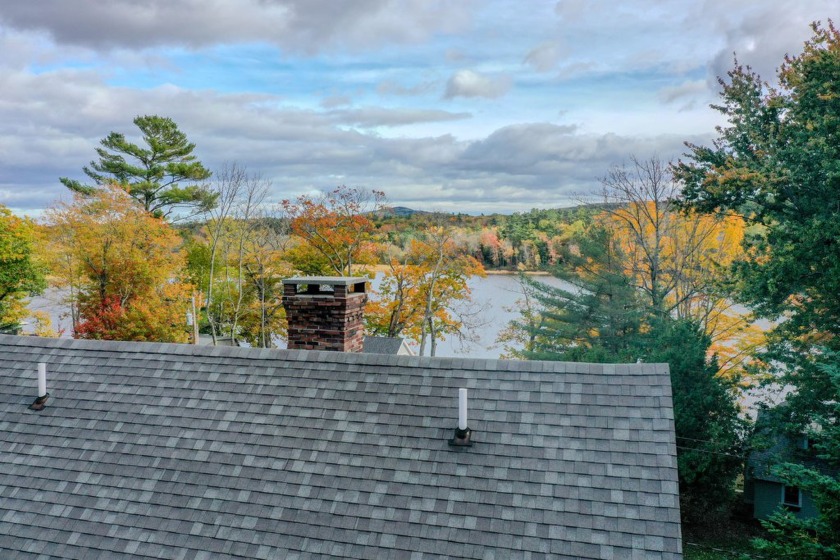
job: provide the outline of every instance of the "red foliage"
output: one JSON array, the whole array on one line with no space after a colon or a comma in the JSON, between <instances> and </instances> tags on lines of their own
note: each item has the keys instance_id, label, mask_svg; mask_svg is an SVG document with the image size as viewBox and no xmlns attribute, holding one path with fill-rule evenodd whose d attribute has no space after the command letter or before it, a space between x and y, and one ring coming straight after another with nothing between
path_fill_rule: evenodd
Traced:
<instances>
[{"instance_id":1,"label":"red foliage","mask_svg":"<svg viewBox=\"0 0 840 560\"><path fill-rule=\"evenodd\" d=\"M76 338L82 338L108 340L120 340L124 326L126 311L117 297L107 295L104 299L83 305L82 314L85 319L77 325L75 334Z\"/></svg>"}]
</instances>

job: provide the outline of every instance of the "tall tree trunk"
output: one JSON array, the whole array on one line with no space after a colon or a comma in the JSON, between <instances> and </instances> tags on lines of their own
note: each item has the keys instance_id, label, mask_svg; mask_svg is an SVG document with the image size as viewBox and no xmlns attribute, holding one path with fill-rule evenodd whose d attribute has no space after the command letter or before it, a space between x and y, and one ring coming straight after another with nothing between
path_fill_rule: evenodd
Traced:
<instances>
[{"instance_id":1,"label":"tall tree trunk","mask_svg":"<svg viewBox=\"0 0 840 560\"><path fill-rule=\"evenodd\" d=\"M192 334L193 342L194 346L199 344L199 321L197 312L196 299L194 292L191 297L191 309L193 325Z\"/></svg>"}]
</instances>

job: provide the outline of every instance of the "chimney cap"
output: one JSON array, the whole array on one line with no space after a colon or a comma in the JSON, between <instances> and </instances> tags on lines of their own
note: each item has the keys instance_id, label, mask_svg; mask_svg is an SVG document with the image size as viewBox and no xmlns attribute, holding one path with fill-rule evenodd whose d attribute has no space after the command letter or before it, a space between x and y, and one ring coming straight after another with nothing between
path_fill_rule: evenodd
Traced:
<instances>
[{"instance_id":1,"label":"chimney cap","mask_svg":"<svg viewBox=\"0 0 840 560\"><path fill-rule=\"evenodd\" d=\"M288 278L283 280L283 285L314 284L332 286L350 286L362 283L366 283L370 280L365 277L341 277L337 276L333 277L329 276L311 276L307 277L298 277Z\"/></svg>"}]
</instances>

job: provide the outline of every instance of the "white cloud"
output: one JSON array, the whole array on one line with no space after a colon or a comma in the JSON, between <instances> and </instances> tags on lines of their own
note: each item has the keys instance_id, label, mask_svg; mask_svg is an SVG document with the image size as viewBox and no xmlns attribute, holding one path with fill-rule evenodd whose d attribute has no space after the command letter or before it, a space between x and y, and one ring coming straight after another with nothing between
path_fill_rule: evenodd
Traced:
<instances>
[{"instance_id":1,"label":"white cloud","mask_svg":"<svg viewBox=\"0 0 840 560\"><path fill-rule=\"evenodd\" d=\"M687 98L691 100L696 97L707 96L709 92L708 85L706 80L690 80L675 86L671 86L663 88L659 91L659 97L666 103L671 103L678 100L684 100Z\"/></svg>"},{"instance_id":2,"label":"white cloud","mask_svg":"<svg viewBox=\"0 0 840 560\"><path fill-rule=\"evenodd\" d=\"M58 182L60 175L85 180L80 168L96 156L94 148L109 131L124 132L130 141L140 141L131 120L136 114L159 114L172 117L196 146L196 156L212 169L234 160L274 181L273 201L316 189L332 188L339 177L348 184L382 188L393 203L457 211L524 210L535 205L552 206L572 203L571 193L589 190L608 167L630 154L677 153L684 138L676 136L647 139L580 134L575 127L540 123L509 125L471 143L449 135L388 138L346 129L350 126L402 126L415 121L462 119L470 115L434 110L364 107L356 109L306 110L282 105L277 96L193 91L171 86L142 90L110 87L90 71L67 71L34 75L21 72L0 75L5 102L0 107L0 202L35 213L68 193Z\"/></svg>"},{"instance_id":3,"label":"white cloud","mask_svg":"<svg viewBox=\"0 0 840 560\"><path fill-rule=\"evenodd\" d=\"M475 98L473 97L494 98L499 97L505 94L510 90L512 81L510 77L505 75L495 75L491 76L482 74L471 70L460 70L451 76L448 82L444 96L447 100L457 97Z\"/></svg>"},{"instance_id":4,"label":"white cloud","mask_svg":"<svg viewBox=\"0 0 840 560\"><path fill-rule=\"evenodd\" d=\"M232 159L274 180L274 199L332 186L337 181L385 189L393 203L464 211L515 210L572 202L569 193L587 191L608 168L632 155L670 157L683 151L682 141L708 142L719 117L705 106L717 88L716 78L732 67L732 51L770 80L786 52L797 54L810 34L807 22L831 14L831 0L767 0L648 1L568 0L524 10L521 2L422 0L143 0L42 0L2 3L0 23L0 202L36 212L67 192L58 182L59 175L85 179L80 168L96 156L94 148L109 131L121 131L137 142L131 121L138 114L170 115L197 146L196 155L212 168Z\"/></svg>"},{"instance_id":5,"label":"white cloud","mask_svg":"<svg viewBox=\"0 0 840 560\"><path fill-rule=\"evenodd\" d=\"M352 97L345 95L334 95L325 98L321 100L320 105L322 107L328 109L339 107L352 105Z\"/></svg>"},{"instance_id":6,"label":"white cloud","mask_svg":"<svg viewBox=\"0 0 840 560\"><path fill-rule=\"evenodd\" d=\"M828 0L782 0L775 2L763 2L753 5L745 4L737 10L728 10L729 3L724 0L707 0L705 8L715 13L714 22L723 41L708 63L709 81L716 88L716 77L725 75L733 66L733 53L741 63L750 66L768 81L774 84L777 70L786 54L795 54L801 52L804 40L811 36L810 22L821 19L826 24L826 19L836 12L836 3Z\"/></svg>"},{"instance_id":7,"label":"white cloud","mask_svg":"<svg viewBox=\"0 0 840 560\"><path fill-rule=\"evenodd\" d=\"M411 124L448 121L466 119L472 116L468 113L455 113L443 110L421 109L398 109L375 107L366 107L358 109L337 111L332 112L328 115L338 122L365 128L402 126Z\"/></svg>"},{"instance_id":8,"label":"white cloud","mask_svg":"<svg viewBox=\"0 0 840 560\"><path fill-rule=\"evenodd\" d=\"M524 62L530 65L538 72L548 72L555 69L561 57L568 53L568 49L561 46L558 42L550 41L541 44L530 51L526 56Z\"/></svg>"},{"instance_id":9,"label":"white cloud","mask_svg":"<svg viewBox=\"0 0 840 560\"><path fill-rule=\"evenodd\" d=\"M392 80L387 80L380 83L377 87L377 92L382 95L413 96L420 96L431 92L439 86L438 80L428 80L419 82L412 85L404 85Z\"/></svg>"},{"instance_id":10,"label":"white cloud","mask_svg":"<svg viewBox=\"0 0 840 560\"><path fill-rule=\"evenodd\" d=\"M591 3L587 4L587 0L559 0L555 6L555 12L561 19L571 21L580 19L589 11L593 9Z\"/></svg>"}]
</instances>

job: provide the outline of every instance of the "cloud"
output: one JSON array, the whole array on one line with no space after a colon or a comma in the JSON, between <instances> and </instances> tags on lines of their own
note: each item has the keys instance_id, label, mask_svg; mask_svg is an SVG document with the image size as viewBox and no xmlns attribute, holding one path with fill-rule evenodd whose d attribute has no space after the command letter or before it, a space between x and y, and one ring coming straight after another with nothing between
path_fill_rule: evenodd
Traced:
<instances>
[{"instance_id":1,"label":"cloud","mask_svg":"<svg viewBox=\"0 0 840 560\"><path fill-rule=\"evenodd\" d=\"M352 97L345 95L335 95L324 98L320 101L320 106L327 109L331 109L337 107L352 105Z\"/></svg>"},{"instance_id":2,"label":"cloud","mask_svg":"<svg viewBox=\"0 0 840 560\"><path fill-rule=\"evenodd\" d=\"M801 52L804 42L811 34L809 26L812 21L825 18L829 15L828 8L830 3L819 0L787 0L771 3L760 3L758 7L746 13L727 15L723 0L707 0L709 7L716 6L719 14L715 21L723 41L708 63L708 81L713 88L717 89L716 77L725 75L733 66L733 55L737 56L739 63L751 66L765 80L774 84L778 68L787 53L794 55Z\"/></svg>"},{"instance_id":3,"label":"cloud","mask_svg":"<svg viewBox=\"0 0 840 560\"><path fill-rule=\"evenodd\" d=\"M610 134L598 135L577 134L575 127L533 123L500 128L484 139L466 143L448 137L387 142L378 152L392 170L404 170L386 188L389 199L410 207L469 212L524 211L536 206L553 207L574 205L598 189L599 181L611 166L626 162L631 154L644 158L656 155L666 160L676 157L683 149L683 141L706 142L709 138L666 135L651 137L633 137Z\"/></svg>"},{"instance_id":4,"label":"cloud","mask_svg":"<svg viewBox=\"0 0 840 560\"><path fill-rule=\"evenodd\" d=\"M434 0L142 0L40 0L36 2L5 2L0 14L0 201L34 213L68 192L57 180L60 175L85 180L80 168L96 156L95 147L109 131L119 131L138 141L131 119L138 114L170 115L197 146L196 155L212 169L233 160L274 180L274 200L344 183L384 189L393 203L459 211L516 210L573 203L572 193L591 189L610 166L632 155L670 157L683 151L682 141L709 142L718 116L702 107L717 85L714 78L732 68L731 51L770 80L786 52L798 53L809 34L808 21L826 16L828 0L776 0L756 3L709 0L691 3L612 2L608 0L566 0L523 10L519 3ZM577 127L555 124L560 108L566 111L560 122L575 122ZM697 138L684 131L709 131ZM678 114L681 105L698 108Z\"/></svg>"},{"instance_id":5,"label":"cloud","mask_svg":"<svg viewBox=\"0 0 840 560\"><path fill-rule=\"evenodd\" d=\"M471 113L455 113L443 110L421 109L395 109L376 107L366 107L361 109L334 111L330 114L337 122L366 128L403 126L411 124L450 121L471 118Z\"/></svg>"},{"instance_id":6,"label":"cloud","mask_svg":"<svg viewBox=\"0 0 840 560\"><path fill-rule=\"evenodd\" d=\"M485 139L472 143L464 153L463 162L474 169L495 170L510 174L527 175L551 168L553 164L570 156L569 148L575 143L574 134L576 127L572 125L561 126L547 123L532 123L507 126L497 130Z\"/></svg>"},{"instance_id":7,"label":"cloud","mask_svg":"<svg viewBox=\"0 0 840 560\"><path fill-rule=\"evenodd\" d=\"M452 99L456 97L464 97L473 98L477 97L492 98L497 98L507 93L511 87L511 77L504 75L500 75L490 76L481 74L471 70L460 70L451 76L447 84L444 98L448 99Z\"/></svg>"},{"instance_id":8,"label":"cloud","mask_svg":"<svg viewBox=\"0 0 840 560\"><path fill-rule=\"evenodd\" d=\"M413 96L417 96L426 94L437 88L440 83L436 80L430 80L424 81L408 86L400 84L392 80L387 80L380 83L377 87L377 92L382 95Z\"/></svg>"},{"instance_id":9,"label":"cloud","mask_svg":"<svg viewBox=\"0 0 840 560\"><path fill-rule=\"evenodd\" d=\"M660 90L658 94L660 99L666 103L670 103L687 98L690 100L702 96L706 96L709 92L707 80L690 80L682 83L676 86L665 87Z\"/></svg>"},{"instance_id":10,"label":"cloud","mask_svg":"<svg viewBox=\"0 0 840 560\"><path fill-rule=\"evenodd\" d=\"M568 50L562 47L556 42L546 42L531 50L526 56L524 62L530 65L538 72L548 72L555 69L560 59Z\"/></svg>"},{"instance_id":11,"label":"cloud","mask_svg":"<svg viewBox=\"0 0 840 560\"><path fill-rule=\"evenodd\" d=\"M555 4L553 27L541 36L543 43L529 53L531 64L538 65L541 55L546 55L545 68L551 64L551 43L557 41L575 48L558 63L565 66L559 75L563 78L593 75L601 76L616 72L627 74L645 72L677 77L697 79L699 73L704 72L710 90L717 90L716 77L724 75L732 66L732 53L737 52L740 61L756 68L762 76L771 77L786 53L798 52L809 33L808 25L812 20L828 18L834 6L829 0L776 0L760 2L721 0L703 0L696 2L652 2L633 0L617 3L610 0L561 0Z\"/></svg>"},{"instance_id":12,"label":"cloud","mask_svg":"<svg viewBox=\"0 0 840 560\"><path fill-rule=\"evenodd\" d=\"M112 130L122 132L133 142L140 141L131 119L138 114L159 114L172 117L195 145L197 157L213 170L233 160L273 181L271 199L277 201L316 189L327 189L340 182L383 189L392 203L443 210L473 212L526 210L534 206L572 205L575 193L592 189L608 167L634 153L641 157L655 152L665 155L679 153L686 138L675 136L644 138L581 134L576 127L542 123L506 125L475 141L463 141L449 134L389 138L347 127L394 127L416 122L445 122L470 115L433 109L364 107L349 109L313 110L286 106L274 95L193 91L169 85L145 90L113 88L90 70L69 70L35 75L25 72L0 73L4 101L0 109L0 201L19 211L35 213L69 194L57 179L62 176L85 180L81 167L94 158L99 140Z\"/></svg>"},{"instance_id":13,"label":"cloud","mask_svg":"<svg viewBox=\"0 0 840 560\"><path fill-rule=\"evenodd\" d=\"M266 42L290 51L314 53L335 48L366 49L390 43L411 43L425 40L434 34L452 33L468 23L470 15L468 3L439 0L355 0L351 2L337 2L333 0L184 0L111 0L104 2L97 0L40 0L36 2L14 2L4 4L0 22L12 28L47 32L58 44L83 46L95 49L131 48L140 49L157 46L181 45L196 48L223 43L243 43Z\"/></svg>"}]
</instances>

